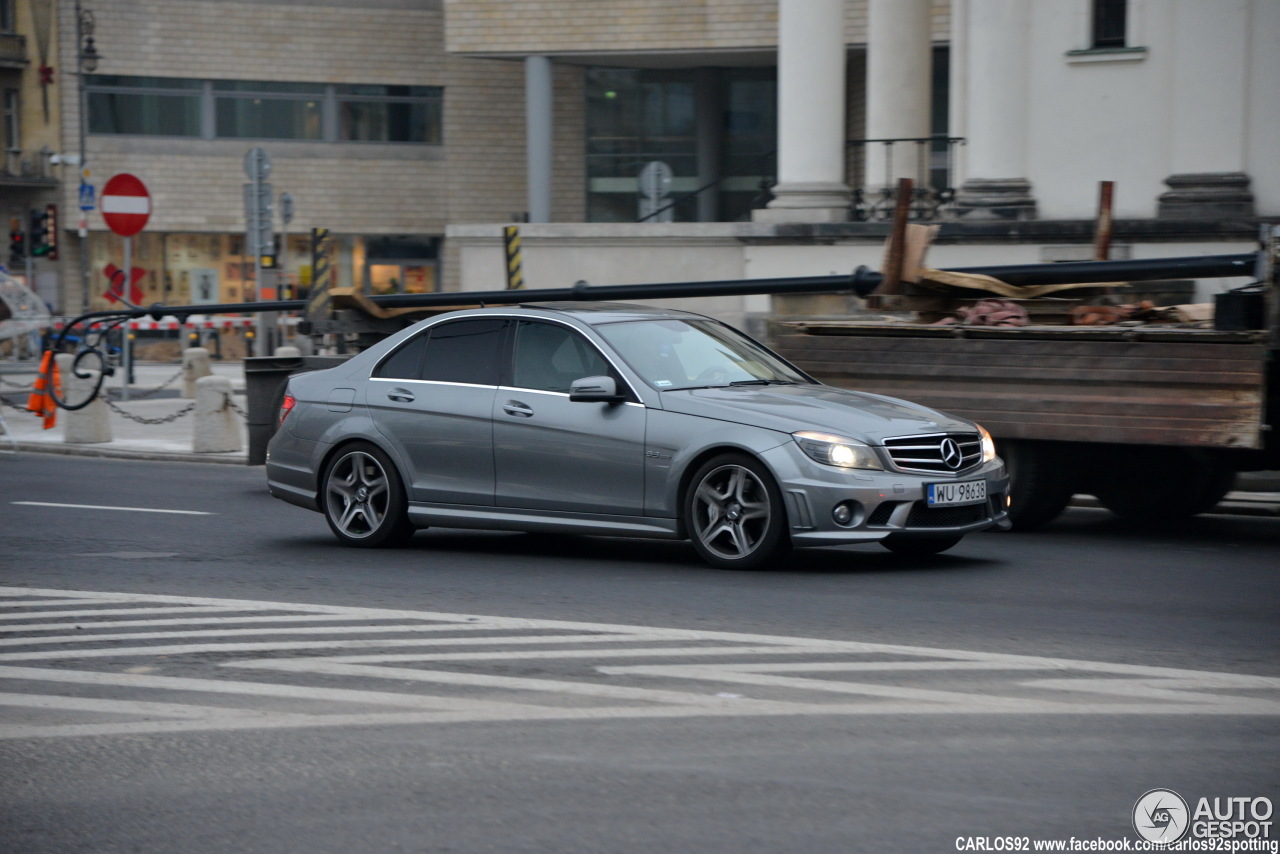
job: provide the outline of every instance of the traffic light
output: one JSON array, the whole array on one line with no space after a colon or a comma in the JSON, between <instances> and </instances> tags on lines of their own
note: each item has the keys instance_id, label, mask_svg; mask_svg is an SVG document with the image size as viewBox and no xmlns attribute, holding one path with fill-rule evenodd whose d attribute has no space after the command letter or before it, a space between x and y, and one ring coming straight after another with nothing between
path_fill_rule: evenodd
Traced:
<instances>
[{"instance_id":1,"label":"traffic light","mask_svg":"<svg viewBox=\"0 0 1280 854\"><path fill-rule=\"evenodd\" d=\"M48 204L44 211L34 210L30 211L30 232L31 240L30 253L33 258L44 257L53 260L57 260L57 239L58 235L57 208L55 204Z\"/></svg>"},{"instance_id":2,"label":"traffic light","mask_svg":"<svg viewBox=\"0 0 1280 854\"><path fill-rule=\"evenodd\" d=\"M20 217L11 218L9 253L9 265L15 268L21 266L26 260L26 237Z\"/></svg>"}]
</instances>

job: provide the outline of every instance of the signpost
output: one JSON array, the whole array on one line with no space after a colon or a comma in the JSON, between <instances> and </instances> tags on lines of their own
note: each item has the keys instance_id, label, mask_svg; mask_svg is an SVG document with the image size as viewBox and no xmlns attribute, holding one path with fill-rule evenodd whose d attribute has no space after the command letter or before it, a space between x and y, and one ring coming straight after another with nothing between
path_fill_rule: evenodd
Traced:
<instances>
[{"instance_id":1,"label":"signpost","mask_svg":"<svg viewBox=\"0 0 1280 854\"><path fill-rule=\"evenodd\" d=\"M134 175L127 173L119 173L110 178L103 187L100 202L100 206L104 220L111 231L124 238L124 270L125 280L121 289L121 301L126 301L124 295L130 294L132 263L132 237L141 231L148 222L151 212L151 197L144 183ZM128 384L132 371L130 342L126 330L122 334L121 349L124 368L122 379L122 399L128 400ZM85 203L85 194L82 186L81 195L81 208ZM90 186L90 200L93 191Z\"/></svg>"},{"instance_id":2,"label":"signpost","mask_svg":"<svg viewBox=\"0 0 1280 854\"><path fill-rule=\"evenodd\" d=\"M264 256L273 257L275 252L272 217L273 209L272 188L267 179L271 173L271 160L264 148L254 146L245 156L244 169L251 182L244 184L246 224L246 251L251 253L254 259L255 283L258 300L262 298ZM255 351L258 356L270 355L269 339L276 322L275 312L258 314Z\"/></svg>"}]
</instances>

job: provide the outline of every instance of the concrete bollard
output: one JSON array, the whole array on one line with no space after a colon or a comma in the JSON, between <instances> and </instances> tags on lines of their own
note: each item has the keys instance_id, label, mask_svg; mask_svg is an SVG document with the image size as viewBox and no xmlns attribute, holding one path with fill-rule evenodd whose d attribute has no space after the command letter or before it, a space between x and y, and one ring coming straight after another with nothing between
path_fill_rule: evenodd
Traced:
<instances>
[{"instance_id":1,"label":"concrete bollard","mask_svg":"<svg viewBox=\"0 0 1280 854\"><path fill-rule=\"evenodd\" d=\"M276 357L301 357L301 350L297 347L289 345L285 345L276 348L273 355Z\"/></svg>"},{"instance_id":2,"label":"concrete bollard","mask_svg":"<svg viewBox=\"0 0 1280 854\"><path fill-rule=\"evenodd\" d=\"M63 424L64 443L83 444L111 442L113 438L108 408L104 399L98 398L82 409L72 410L60 409L58 414ZM60 398L73 405L83 402L96 386L100 372L96 370L83 370L88 376L84 378L76 377L72 369L75 356L63 353L55 356L61 383Z\"/></svg>"},{"instance_id":3,"label":"concrete bollard","mask_svg":"<svg viewBox=\"0 0 1280 854\"><path fill-rule=\"evenodd\" d=\"M214 453L240 451L243 446L240 428L236 414L228 405L233 393L230 378L216 376L207 376L196 379L193 442L193 452L198 453Z\"/></svg>"},{"instance_id":4,"label":"concrete bollard","mask_svg":"<svg viewBox=\"0 0 1280 854\"><path fill-rule=\"evenodd\" d=\"M212 376L209 351L201 346L184 349L182 358L183 376L182 398L191 399L196 397L196 383L200 378Z\"/></svg>"}]
</instances>

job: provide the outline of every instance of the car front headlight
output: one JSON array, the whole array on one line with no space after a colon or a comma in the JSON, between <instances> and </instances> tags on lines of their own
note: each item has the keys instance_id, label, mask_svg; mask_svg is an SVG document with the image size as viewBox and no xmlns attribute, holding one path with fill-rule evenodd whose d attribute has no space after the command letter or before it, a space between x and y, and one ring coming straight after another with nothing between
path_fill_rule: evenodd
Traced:
<instances>
[{"instance_id":1,"label":"car front headlight","mask_svg":"<svg viewBox=\"0 0 1280 854\"><path fill-rule=\"evenodd\" d=\"M820 463L844 468L881 470L882 466L873 450L865 444L852 439L818 432L803 431L792 434L796 441L803 451L811 458Z\"/></svg>"},{"instance_id":2,"label":"car front headlight","mask_svg":"<svg viewBox=\"0 0 1280 854\"><path fill-rule=\"evenodd\" d=\"M980 433L981 439L981 451L982 455L981 462L986 463L990 462L996 459L997 455L995 444L993 438L989 432L980 425L975 425Z\"/></svg>"}]
</instances>

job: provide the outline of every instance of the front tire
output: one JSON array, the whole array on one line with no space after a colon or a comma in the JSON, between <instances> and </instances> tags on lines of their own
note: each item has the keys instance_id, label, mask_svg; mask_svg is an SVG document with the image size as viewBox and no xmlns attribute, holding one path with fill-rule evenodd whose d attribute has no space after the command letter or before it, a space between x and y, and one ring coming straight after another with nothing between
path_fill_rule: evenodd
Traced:
<instances>
[{"instance_id":1,"label":"front tire","mask_svg":"<svg viewBox=\"0 0 1280 854\"><path fill-rule=\"evenodd\" d=\"M322 509L330 528L339 540L349 546L372 548L402 544L414 534L415 528L408 519L406 494L397 470L383 451L368 442L357 442L342 448L326 468L322 481Z\"/></svg>"},{"instance_id":2,"label":"front tire","mask_svg":"<svg viewBox=\"0 0 1280 854\"><path fill-rule=\"evenodd\" d=\"M696 551L708 563L719 568L749 570L764 567L786 552L790 545L787 535L787 520L781 493L771 475L761 462L743 454L732 453L719 455L700 466L691 480L683 502L686 529Z\"/></svg>"}]
</instances>

